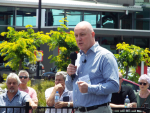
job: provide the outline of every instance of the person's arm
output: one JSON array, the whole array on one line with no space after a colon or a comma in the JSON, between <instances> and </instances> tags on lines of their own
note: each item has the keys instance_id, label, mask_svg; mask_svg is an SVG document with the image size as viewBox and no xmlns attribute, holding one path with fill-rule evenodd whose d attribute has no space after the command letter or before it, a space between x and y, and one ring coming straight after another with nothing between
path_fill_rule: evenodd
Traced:
<instances>
[{"instance_id":1,"label":"person's arm","mask_svg":"<svg viewBox=\"0 0 150 113\"><path fill-rule=\"evenodd\" d=\"M33 99L29 99L28 101L30 106L33 108L31 109L36 109L37 107L37 103L36 105L34 101L31 100Z\"/></svg>"},{"instance_id":2,"label":"person's arm","mask_svg":"<svg viewBox=\"0 0 150 113\"><path fill-rule=\"evenodd\" d=\"M37 108L37 104L34 103L29 95L30 94L28 94L24 92L25 93L23 101L24 105L26 103L24 102L29 102L29 105L33 108L31 109L36 109Z\"/></svg>"},{"instance_id":3,"label":"person's arm","mask_svg":"<svg viewBox=\"0 0 150 113\"><path fill-rule=\"evenodd\" d=\"M66 102L60 101L56 103L55 104L55 108L57 108L68 107L68 103L70 103L70 107L73 107L73 102Z\"/></svg>"},{"instance_id":4,"label":"person's arm","mask_svg":"<svg viewBox=\"0 0 150 113\"><path fill-rule=\"evenodd\" d=\"M111 108L125 108L125 107L124 103L123 105L120 105L111 103L109 104Z\"/></svg>"},{"instance_id":5,"label":"person's arm","mask_svg":"<svg viewBox=\"0 0 150 113\"><path fill-rule=\"evenodd\" d=\"M68 90L71 91L73 90L73 82L71 76L67 75L66 77L65 84Z\"/></svg>"},{"instance_id":6,"label":"person's arm","mask_svg":"<svg viewBox=\"0 0 150 113\"><path fill-rule=\"evenodd\" d=\"M112 54L105 54L105 57L104 55L100 64L99 63L100 67L99 65L101 72L102 70L102 77L104 78L105 82L106 83L101 83L93 85L89 85L88 83L88 93L92 93L98 95L106 95L111 93L118 92L119 90L119 81L118 70L118 66L117 62L115 58Z\"/></svg>"},{"instance_id":7,"label":"person's arm","mask_svg":"<svg viewBox=\"0 0 150 113\"><path fill-rule=\"evenodd\" d=\"M54 101L56 92L57 91L60 89L64 89L64 88L60 83L56 85L55 86L53 89L53 91L48 95L50 95L46 100L46 104L49 106L54 106L55 101L54 103Z\"/></svg>"},{"instance_id":8,"label":"person's arm","mask_svg":"<svg viewBox=\"0 0 150 113\"><path fill-rule=\"evenodd\" d=\"M55 104L54 103L55 94L57 90L54 86L54 88L50 95L46 100L46 104L50 107L51 107ZM46 91L45 94L47 93Z\"/></svg>"},{"instance_id":9,"label":"person's arm","mask_svg":"<svg viewBox=\"0 0 150 113\"><path fill-rule=\"evenodd\" d=\"M125 106L126 105L122 104L117 105L119 104L110 103L110 107L113 108L125 108ZM137 106L137 105L134 101L133 103L129 103L128 106L130 108L136 108Z\"/></svg>"},{"instance_id":10,"label":"person's arm","mask_svg":"<svg viewBox=\"0 0 150 113\"><path fill-rule=\"evenodd\" d=\"M71 91L73 90L73 81L71 77L71 75L75 74L76 72L77 66L75 66L71 64L69 64L67 68L67 76L65 82L65 84L68 90Z\"/></svg>"},{"instance_id":11,"label":"person's arm","mask_svg":"<svg viewBox=\"0 0 150 113\"><path fill-rule=\"evenodd\" d=\"M33 102L37 105L38 105L38 100L36 91L33 89L32 90L32 97L31 97Z\"/></svg>"},{"instance_id":12,"label":"person's arm","mask_svg":"<svg viewBox=\"0 0 150 113\"><path fill-rule=\"evenodd\" d=\"M130 107L135 108L137 107L137 102L135 94L133 90L130 86L127 86L129 89L128 95L131 103L129 104L131 104Z\"/></svg>"}]
</instances>

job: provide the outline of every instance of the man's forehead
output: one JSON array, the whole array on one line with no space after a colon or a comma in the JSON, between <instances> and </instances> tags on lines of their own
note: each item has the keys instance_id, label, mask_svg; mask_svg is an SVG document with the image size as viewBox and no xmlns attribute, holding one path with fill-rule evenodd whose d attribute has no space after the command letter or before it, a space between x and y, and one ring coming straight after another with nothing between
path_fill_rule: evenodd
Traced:
<instances>
[{"instance_id":1,"label":"man's forehead","mask_svg":"<svg viewBox=\"0 0 150 113\"><path fill-rule=\"evenodd\" d=\"M57 79L63 79L63 75L58 75L54 78Z\"/></svg>"},{"instance_id":2,"label":"man's forehead","mask_svg":"<svg viewBox=\"0 0 150 113\"><path fill-rule=\"evenodd\" d=\"M26 75L26 76L28 75L24 72L21 72L20 75Z\"/></svg>"},{"instance_id":3,"label":"man's forehead","mask_svg":"<svg viewBox=\"0 0 150 113\"><path fill-rule=\"evenodd\" d=\"M6 81L11 82L16 82L18 81L14 78L8 78L8 80Z\"/></svg>"}]
</instances>

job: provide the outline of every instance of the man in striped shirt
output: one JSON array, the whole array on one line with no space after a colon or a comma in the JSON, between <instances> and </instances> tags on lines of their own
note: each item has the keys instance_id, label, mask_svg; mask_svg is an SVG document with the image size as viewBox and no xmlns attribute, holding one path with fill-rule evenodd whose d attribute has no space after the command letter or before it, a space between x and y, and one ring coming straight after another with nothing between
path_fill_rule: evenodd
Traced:
<instances>
[{"instance_id":1,"label":"man in striped shirt","mask_svg":"<svg viewBox=\"0 0 150 113\"><path fill-rule=\"evenodd\" d=\"M69 64L67 68L67 72L68 74L66 80L66 86L69 90L73 90L73 104L75 109L75 113L83 113L81 112L88 113L101 113L99 112L112 113L109 103L111 100L111 94L114 92L118 92L119 90L118 66L116 60L114 56L111 52L104 48L99 45L95 40L95 33L90 23L85 21L81 21L83 22L78 23L74 29L75 39L76 37L77 46L79 47L80 51L77 56L77 61L76 59L75 65ZM75 78L73 80L70 76L74 74L75 74Z\"/></svg>"}]
</instances>

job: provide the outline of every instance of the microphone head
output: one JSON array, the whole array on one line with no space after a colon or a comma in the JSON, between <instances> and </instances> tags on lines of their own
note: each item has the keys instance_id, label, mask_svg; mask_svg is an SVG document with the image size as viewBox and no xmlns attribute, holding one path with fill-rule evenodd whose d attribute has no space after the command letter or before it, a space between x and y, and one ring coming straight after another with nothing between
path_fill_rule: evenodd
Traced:
<instances>
[{"instance_id":1,"label":"microphone head","mask_svg":"<svg viewBox=\"0 0 150 113\"><path fill-rule=\"evenodd\" d=\"M77 53L75 52L71 52L70 55L70 59L72 60L76 60L77 58Z\"/></svg>"}]
</instances>

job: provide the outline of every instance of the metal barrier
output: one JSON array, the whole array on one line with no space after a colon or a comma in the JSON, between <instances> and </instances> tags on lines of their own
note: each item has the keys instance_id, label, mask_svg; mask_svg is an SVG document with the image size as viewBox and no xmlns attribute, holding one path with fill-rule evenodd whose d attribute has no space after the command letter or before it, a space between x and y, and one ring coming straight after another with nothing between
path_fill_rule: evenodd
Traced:
<instances>
[{"instance_id":1,"label":"metal barrier","mask_svg":"<svg viewBox=\"0 0 150 113\"><path fill-rule=\"evenodd\" d=\"M26 102L25 106L0 106L0 113L3 113L5 110L5 113L10 113L11 110L11 113L31 113L29 111L31 108L31 106L29 106L29 102ZM32 109L32 113L45 113L46 109L50 110L49 111L48 113L55 113L50 111L52 110L51 109L55 110L55 112L56 113L57 113L58 109L56 109L53 107L42 107L38 106L37 109L33 110ZM74 111L73 107L64 107L60 109L61 113L70 113L74 113ZM65 109L65 112L64 111Z\"/></svg>"},{"instance_id":2,"label":"metal barrier","mask_svg":"<svg viewBox=\"0 0 150 113\"><path fill-rule=\"evenodd\" d=\"M149 106L148 108L148 103L146 103L145 102L144 107L138 108L112 108L112 113L130 113L128 112L133 113L131 112L136 113L149 113L150 111Z\"/></svg>"},{"instance_id":3,"label":"metal barrier","mask_svg":"<svg viewBox=\"0 0 150 113\"><path fill-rule=\"evenodd\" d=\"M144 113L142 112L147 113L149 113L150 111L150 109L148 107L148 103L145 103L143 108L112 108L112 113L128 113L126 112L130 113L128 112L133 113L131 112L138 113ZM11 112L12 113L17 113L15 112L20 113L29 113L29 111L31 108L29 105L29 101L28 103L27 101L25 106L0 106L0 113L1 111L1 110L5 110L6 112L4 113L10 113L10 112L9 112L11 108ZM46 109L50 110L47 112L49 113L57 113L58 109L56 109L53 107L42 107L38 106L37 109L33 110L32 109L32 113L45 113ZM73 107L65 107L60 109L58 110L60 110L59 113L74 113L74 111ZM52 109L56 111L51 111ZM65 112L63 111L66 110Z\"/></svg>"}]
</instances>

